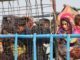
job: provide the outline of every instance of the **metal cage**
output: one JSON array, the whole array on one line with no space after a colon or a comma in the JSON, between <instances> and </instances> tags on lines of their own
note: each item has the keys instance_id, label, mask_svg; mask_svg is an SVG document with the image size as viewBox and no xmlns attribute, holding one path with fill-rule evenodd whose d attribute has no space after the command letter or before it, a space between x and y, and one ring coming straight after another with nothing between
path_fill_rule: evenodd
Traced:
<instances>
[{"instance_id":1,"label":"metal cage","mask_svg":"<svg viewBox=\"0 0 80 60\"><path fill-rule=\"evenodd\" d=\"M16 28L15 23L14 23L17 18L20 17L18 18L25 16L29 16L34 18L35 19L33 20L42 18L46 17L50 17L53 16L52 13L51 8L51 4L49 0L49 3L43 3L43 0L32 0L34 1L30 0L0 0L0 33L3 34L8 34L12 33L10 34L15 34ZM18 38L18 46L15 47L18 47L18 52L17 49L15 54L13 54L15 51L14 46L14 42L16 46L17 41L16 43L13 37L11 38L2 38L1 41L2 39L2 43L4 51L5 52L2 52L1 56L1 60L3 60L4 57L4 60L17 60L17 59L20 60L33 60L33 57L34 56L36 57L33 53L33 48L32 50L33 46L32 47L33 42L32 39L27 39L27 42L26 39L22 38ZM44 40L42 39L37 39L37 54L37 58L34 58L34 59L43 60L47 60L47 56L46 55L42 44L43 42L39 40ZM47 9L49 9L48 11L44 11ZM18 57L20 57L22 58L19 58ZM17 54L18 56L17 58ZM15 59L14 57L15 55ZM26 42L28 43L25 43ZM23 55L20 55L21 54Z\"/></svg>"}]
</instances>

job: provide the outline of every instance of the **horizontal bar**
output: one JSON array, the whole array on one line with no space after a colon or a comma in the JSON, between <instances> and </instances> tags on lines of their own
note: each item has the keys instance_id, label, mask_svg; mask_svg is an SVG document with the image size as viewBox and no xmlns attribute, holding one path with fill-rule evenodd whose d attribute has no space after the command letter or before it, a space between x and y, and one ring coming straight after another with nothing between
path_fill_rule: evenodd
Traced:
<instances>
[{"instance_id":1,"label":"horizontal bar","mask_svg":"<svg viewBox=\"0 0 80 60\"><path fill-rule=\"evenodd\" d=\"M53 34L51 35L55 38L67 38L68 35L70 35L70 38L80 38L80 34ZM15 34L0 34L0 38L6 38L15 37L17 35ZM51 34L36 34L36 37L39 38L50 38ZM18 34L17 36L20 38L33 38L33 37L32 33L31 35L22 35Z\"/></svg>"},{"instance_id":2,"label":"horizontal bar","mask_svg":"<svg viewBox=\"0 0 80 60\"><path fill-rule=\"evenodd\" d=\"M20 10L14 9L15 10L11 10L14 8L9 8L9 11L8 10L8 8L6 11L4 7L4 12L8 12L16 11L21 11L26 10L25 6L24 8L20 8ZM51 6L45 6L42 8L49 8ZM36 8L31 8L35 10ZM41 7L38 8L39 10L40 8ZM26 9L29 10L31 9ZM1 11L0 13L2 13ZM18 8L19 8L19 7L18 6Z\"/></svg>"},{"instance_id":3,"label":"horizontal bar","mask_svg":"<svg viewBox=\"0 0 80 60\"><path fill-rule=\"evenodd\" d=\"M31 6L20 6L20 10L22 8L29 7ZM45 6L50 6L52 4L42 4ZM16 8L16 9L19 8L15 6L15 7L10 7L15 9ZM6 9L10 9L7 7L3 8ZM40 4L36 5L39 7L40 7ZM32 8L32 9L36 9L37 8ZM1 6L0 9L2 10ZM35 5L31 5L34 6L35 7Z\"/></svg>"}]
</instances>

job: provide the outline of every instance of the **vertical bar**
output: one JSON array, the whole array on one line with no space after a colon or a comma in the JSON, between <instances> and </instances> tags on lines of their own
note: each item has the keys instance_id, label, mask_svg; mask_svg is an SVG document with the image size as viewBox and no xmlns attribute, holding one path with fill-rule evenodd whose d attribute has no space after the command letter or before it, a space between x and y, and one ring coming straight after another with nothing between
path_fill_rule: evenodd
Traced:
<instances>
[{"instance_id":1,"label":"vertical bar","mask_svg":"<svg viewBox=\"0 0 80 60\"><path fill-rule=\"evenodd\" d=\"M41 13L42 16L40 17L44 18L44 14L43 10L44 12L43 7L43 0L40 0L40 1Z\"/></svg>"},{"instance_id":2,"label":"vertical bar","mask_svg":"<svg viewBox=\"0 0 80 60\"><path fill-rule=\"evenodd\" d=\"M15 34L15 41L14 48L15 46L14 55L14 60L17 60L18 56L18 44L17 46L18 42L18 36L19 35Z\"/></svg>"},{"instance_id":3,"label":"vertical bar","mask_svg":"<svg viewBox=\"0 0 80 60\"><path fill-rule=\"evenodd\" d=\"M67 60L70 60L70 35L68 35L67 38Z\"/></svg>"},{"instance_id":4,"label":"vertical bar","mask_svg":"<svg viewBox=\"0 0 80 60\"><path fill-rule=\"evenodd\" d=\"M36 55L37 57L36 52L36 34L34 34L33 37L33 59L36 60L37 60L37 58Z\"/></svg>"},{"instance_id":5,"label":"vertical bar","mask_svg":"<svg viewBox=\"0 0 80 60\"><path fill-rule=\"evenodd\" d=\"M4 2L2 0L2 16L6 15L5 14L4 7Z\"/></svg>"},{"instance_id":6,"label":"vertical bar","mask_svg":"<svg viewBox=\"0 0 80 60\"><path fill-rule=\"evenodd\" d=\"M51 33L50 40L50 60L53 60L53 35Z\"/></svg>"}]
</instances>

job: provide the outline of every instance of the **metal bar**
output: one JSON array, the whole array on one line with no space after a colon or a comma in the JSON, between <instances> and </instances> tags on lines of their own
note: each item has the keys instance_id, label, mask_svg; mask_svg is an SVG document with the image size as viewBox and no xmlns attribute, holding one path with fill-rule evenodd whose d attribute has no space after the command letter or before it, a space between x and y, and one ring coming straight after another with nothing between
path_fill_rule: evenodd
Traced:
<instances>
[{"instance_id":1,"label":"metal bar","mask_svg":"<svg viewBox=\"0 0 80 60\"><path fill-rule=\"evenodd\" d=\"M8 2L10 6L9 10L10 9L11 11L11 13L13 13L13 11L11 5L11 1ZM9 11L9 12L10 12L10 11Z\"/></svg>"},{"instance_id":2,"label":"metal bar","mask_svg":"<svg viewBox=\"0 0 80 60\"><path fill-rule=\"evenodd\" d=\"M12 12L10 11L4 11L5 9L9 9L13 8L14 9L13 12L15 11L21 11L26 10L25 7L20 7L20 10L18 9L16 9L13 7L9 8L3 8L4 10L3 9L4 13L7 12ZM42 8L47 8L51 6L45 6ZM39 7L38 7L39 10L41 8ZM36 9L36 8L32 8L32 9ZM2 13L1 11L0 13ZM1 9L1 8L0 7L0 9ZM23 8L25 9L22 9ZM43 13L44 13L44 12L43 11ZM35 14L36 14L36 13L35 12Z\"/></svg>"},{"instance_id":3,"label":"metal bar","mask_svg":"<svg viewBox=\"0 0 80 60\"><path fill-rule=\"evenodd\" d=\"M4 9L4 5L2 0L2 16L5 14Z\"/></svg>"},{"instance_id":4,"label":"metal bar","mask_svg":"<svg viewBox=\"0 0 80 60\"><path fill-rule=\"evenodd\" d=\"M53 34L51 35L55 38L67 38L67 35L69 34ZM15 37L15 34L0 34L0 38L4 38ZM36 37L39 38L50 38L50 35L52 34L37 34ZM32 34L28 35L18 35L20 34L16 35L20 38L32 38L34 36ZM80 34L70 34L70 38L80 38Z\"/></svg>"},{"instance_id":5,"label":"metal bar","mask_svg":"<svg viewBox=\"0 0 80 60\"><path fill-rule=\"evenodd\" d=\"M37 60L36 49L36 34L34 34L33 37L33 59L36 60Z\"/></svg>"},{"instance_id":6,"label":"metal bar","mask_svg":"<svg viewBox=\"0 0 80 60\"><path fill-rule=\"evenodd\" d=\"M4 38L15 37L15 34L0 34L0 38ZM50 38L50 34L37 34L36 37L39 38L46 38L44 37L49 38ZM56 37L60 38L64 38L62 37L66 38L68 36L66 34L62 35L62 34L57 35L59 34L53 34L53 37L58 38ZM16 35L20 38L31 38L35 35Z\"/></svg>"},{"instance_id":7,"label":"metal bar","mask_svg":"<svg viewBox=\"0 0 80 60\"><path fill-rule=\"evenodd\" d=\"M57 27L55 26L57 26L56 21L57 23L56 19L57 21L56 10L56 0L52 0L51 3L52 1L52 5L54 17L53 16L54 20L54 33L58 32L57 31Z\"/></svg>"},{"instance_id":8,"label":"metal bar","mask_svg":"<svg viewBox=\"0 0 80 60\"><path fill-rule=\"evenodd\" d=\"M15 34L15 41L14 48L15 46L14 55L14 60L17 60L18 56L18 44L17 46L18 42L18 36L19 35Z\"/></svg>"},{"instance_id":9,"label":"metal bar","mask_svg":"<svg viewBox=\"0 0 80 60\"><path fill-rule=\"evenodd\" d=\"M70 38L76 37L76 38L80 37L80 34L41 34L35 35L37 34L31 35L25 35L11 34L3 34L5 35L1 34L0 33L0 38L3 38L1 37L6 38L15 37L15 42L14 46L15 48L14 59L17 60L18 54L17 56L18 52L18 48L17 50L18 44L17 46L18 42L18 37L25 38L32 38L33 36L33 48L34 58L33 56L34 60L37 60L36 49L36 38L46 38L44 37L48 38L46 37L50 38L50 60L54 59L53 58L53 54L52 56L53 52L53 48L52 50L53 46L53 39L54 37L57 38L55 37L59 38L63 38L63 37L67 38L67 47L66 45L67 49L67 60L70 60Z\"/></svg>"},{"instance_id":10,"label":"metal bar","mask_svg":"<svg viewBox=\"0 0 80 60\"><path fill-rule=\"evenodd\" d=\"M30 7L29 8L30 12L30 16L32 16L32 8L31 1L29 0L29 3Z\"/></svg>"},{"instance_id":11,"label":"metal bar","mask_svg":"<svg viewBox=\"0 0 80 60\"><path fill-rule=\"evenodd\" d=\"M37 18L41 18L42 16L41 15L37 16L36 17L35 15L31 17ZM25 14L18 14L20 15L16 14L15 15L21 16L19 15L25 16ZM47 15L51 15L49 14L45 14L44 17L50 17ZM0 16L2 16L1 14ZM7 14L6 13L6 15L7 15ZM52 16L53 16L53 15L52 14Z\"/></svg>"},{"instance_id":12,"label":"metal bar","mask_svg":"<svg viewBox=\"0 0 80 60\"><path fill-rule=\"evenodd\" d=\"M54 34L58 33L57 32L57 20L56 7L56 0L50 0L52 1L52 5L54 17L53 16L54 22ZM58 56L57 58L58 54L57 50L58 52L58 46L56 38L55 41L55 45L56 43L55 50L55 57L56 55L55 60L58 60Z\"/></svg>"},{"instance_id":13,"label":"metal bar","mask_svg":"<svg viewBox=\"0 0 80 60\"><path fill-rule=\"evenodd\" d=\"M20 12L20 7L19 0L17 0L18 8L18 12L17 10L19 16Z\"/></svg>"},{"instance_id":14,"label":"metal bar","mask_svg":"<svg viewBox=\"0 0 80 60\"><path fill-rule=\"evenodd\" d=\"M67 38L67 60L70 60L70 35L68 35Z\"/></svg>"},{"instance_id":15,"label":"metal bar","mask_svg":"<svg viewBox=\"0 0 80 60\"><path fill-rule=\"evenodd\" d=\"M50 40L50 60L53 60L53 35L51 33Z\"/></svg>"},{"instance_id":16,"label":"metal bar","mask_svg":"<svg viewBox=\"0 0 80 60\"><path fill-rule=\"evenodd\" d=\"M13 10L13 15L15 15L14 6L14 0L13 2L13 8L12 6Z\"/></svg>"},{"instance_id":17,"label":"metal bar","mask_svg":"<svg viewBox=\"0 0 80 60\"><path fill-rule=\"evenodd\" d=\"M27 0L27 4L26 8L27 8L27 16L29 16L29 8L30 7L29 5L29 1ZM28 8L27 6L29 6Z\"/></svg>"},{"instance_id":18,"label":"metal bar","mask_svg":"<svg viewBox=\"0 0 80 60\"><path fill-rule=\"evenodd\" d=\"M27 6L28 8L27 4L27 0L25 0L26 4L26 17L27 15L27 8L28 10Z\"/></svg>"},{"instance_id":19,"label":"metal bar","mask_svg":"<svg viewBox=\"0 0 80 60\"><path fill-rule=\"evenodd\" d=\"M31 17L37 18L41 18L41 15L38 16L34 15ZM44 17L49 17L50 14L45 14ZM19 14L19 16L21 15L25 16L25 14ZM18 15L18 14L14 14L17 15ZM1 14L0 16L2 16ZM7 14L6 13L6 15L7 15ZM52 16L53 16L53 15L52 14Z\"/></svg>"},{"instance_id":20,"label":"metal bar","mask_svg":"<svg viewBox=\"0 0 80 60\"><path fill-rule=\"evenodd\" d=\"M8 5L8 16L10 12L9 4ZM9 2L9 1L8 0L8 2Z\"/></svg>"},{"instance_id":21,"label":"metal bar","mask_svg":"<svg viewBox=\"0 0 80 60\"><path fill-rule=\"evenodd\" d=\"M23 11L27 9L25 9L21 9L20 11ZM43 12L46 13L52 13L50 12ZM13 10L15 11L19 11L20 10ZM5 11L3 12L7 12L9 11ZM37 13L33 13L31 14L35 14ZM11 12L10 10L9 12ZM2 13L1 11L0 13ZM44 13L44 15L45 15L45 14ZM37 15L36 14L36 16L37 16Z\"/></svg>"},{"instance_id":22,"label":"metal bar","mask_svg":"<svg viewBox=\"0 0 80 60\"><path fill-rule=\"evenodd\" d=\"M38 4L37 0L35 0L35 6L36 10L35 8L36 14L38 17L39 19L39 9L38 11L39 7L38 9Z\"/></svg>"},{"instance_id":23,"label":"metal bar","mask_svg":"<svg viewBox=\"0 0 80 60\"><path fill-rule=\"evenodd\" d=\"M40 0L41 9L42 19L44 17L43 8L43 0Z\"/></svg>"},{"instance_id":24,"label":"metal bar","mask_svg":"<svg viewBox=\"0 0 80 60\"><path fill-rule=\"evenodd\" d=\"M50 7L50 4L43 4L46 8L47 6ZM26 6L21 6L19 7L21 8L25 8ZM37 4L37 7L38 5L40 9L41 8L40 5ZM19 8L17 7L10 7L13 8ZM8 9L6 6L4 9ZM32 7L34 6L36 5L32 5ZM37 8L33 8L31 9L35 9ZM31 6L27 6L28 7L29 7ZM1 7L0 9L2 9ZM13 2L14 2L14 1L13 0Z\"/></svg>"}]
</instances>

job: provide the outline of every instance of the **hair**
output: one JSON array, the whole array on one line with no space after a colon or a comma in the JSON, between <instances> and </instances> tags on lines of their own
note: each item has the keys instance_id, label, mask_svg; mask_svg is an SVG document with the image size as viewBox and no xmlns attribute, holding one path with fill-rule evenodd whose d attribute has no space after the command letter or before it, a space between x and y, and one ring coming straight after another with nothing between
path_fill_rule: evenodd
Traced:
<instances>
[{"instance_id":1,"label":"hair","mask_svg":"<svg viewBox=\"0 0 80 60\"><path fill-rule=\"evenodd\" d=\"M20 26L24 26L26 23L26 22L25 18L21 17L17 18L16 17L16 21L15 24Z\"/></svg>"},{"instance_id":2,"label":"hair","mask_svg":"<svg viewBox=\"0 0 80 60\"><path fill-rule=\"evenodd\" d=\"M79 25L80 15L80 14L77 14L74 19L75 25Z\"/></svg>"},{"instance_id":3,"label":"hair","mask_svg":"<svg viewBox=\"0 0 80 60\"><path fill-rule=\"evenodd\" d=\"M26 21L27 22L33 21L33 18L31 17L24 17L24 18Z\"/></svg>"},{"instance_id":4,"label":"hair","mask_svg":"<svg viewBox=\"0 0 80 60\"><path fill-rule=\"evenodd\" d=\"M61 18L60 21L60 25L62 25L62 21L65 21L71 25L71 24L68 18Z\"/></svg>"},{"instance_id":5,"label":"hair","mask_svg":"<svg viewBox=\"0 0 80 60\"><path fill-rule=\"evenodd\" d=\"M72 27L71 23L69 19L70 18L63 17L65 18L61 18L60 23L61 28L63 28L62 25L62 21L66 21L70 26L71 29Z\"/></svg>"},{"instance_id":6,"label":"hair","mask_svg":"<svg viewBox=\"0 0 80 60\"><path fill-rule=\"evenodd\" d=\"M51 24L50 23L49 19L44 18L39 20L43 21L45 23Z\"/></svg>"}]
</instances>

